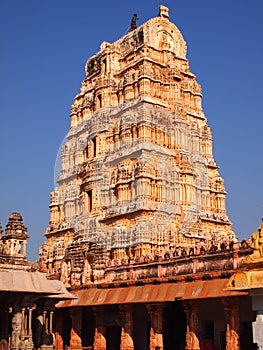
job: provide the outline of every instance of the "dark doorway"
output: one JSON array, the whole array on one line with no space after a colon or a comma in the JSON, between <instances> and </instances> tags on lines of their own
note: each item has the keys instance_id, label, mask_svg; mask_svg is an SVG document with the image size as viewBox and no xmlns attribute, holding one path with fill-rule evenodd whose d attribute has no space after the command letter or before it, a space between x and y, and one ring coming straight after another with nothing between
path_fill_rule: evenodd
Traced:
<instances>
[{"instance_id":1,"label":"dark doorway","mask_svg":"<svg viewBox=\"0 0 263 350\"><path fill-rule=\"evenodd\" d=\"M70 316L70 313L68 308L64 308L66 309L63 309L63 315L62 330L63 348L65 350L67 350L70 344L70 340L72 325L72 320Z\"/></svg>"},{"instance_id":2,"label":"dark doorway","mask_svg":"<svg viewBox=\"0 0 263 350\"><path fill-rule=\"evenodd\" d=\"M135 304L134 306L133 319L133 328L134 350L147 350L149 349L150 339L150 321L147 310L144 304Z\"/></svg>"},{"instance_id":3,"label":"dark doorway","mask_svg":"<svg viewBox=\"0 0 263 350\"><path fill-rule=\"evenodd\" d=\"M82 346L85 347L92 347L94 342L95 326L95 318L92 309L87 307L83 307L82 310L82 323L81 334Z\"/></svg>"},{"instance_id":4,"label":"dark doorway","mask_svg":"<svg viewBox=\"0 0 263 350\"><path fill-rule=\"evenodd\" d=\"M239 332L240 342L240 350L255 350L257 349L257 345L254 343L253 343L252 324L252 322L248 321L246 322L240 322L240 328Z\"/></svg>"},{"instance_id":5,"label":"dark doorway","mask_svg":"<svg viewBox=\"0 0 263 350\"><path fill-rule=\"evenodd\" d=\"M106 350L120 350L121 329L121 327L119 326L108 326L106 330Z\"/></svg>"},{"instance_id":6,"label":"dark doorway","mask_svg":"<svg viewBox=\"0 0 263 350\"><path fill-rule=\"evenodd\" d=\"M164 322L163 326L164 330L164 350L185 350L186 324L186 317L183 308L182 303L179 301L172 302L166 303L164 311Z\"/></svg>"}]
</instances>

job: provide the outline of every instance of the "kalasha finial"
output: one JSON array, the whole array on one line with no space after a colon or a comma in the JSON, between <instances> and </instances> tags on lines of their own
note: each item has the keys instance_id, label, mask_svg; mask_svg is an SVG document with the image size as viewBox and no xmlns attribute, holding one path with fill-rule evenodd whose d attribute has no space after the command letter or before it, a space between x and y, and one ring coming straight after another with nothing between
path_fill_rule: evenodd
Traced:
<instances>
[{"instance_id":1,"label":"kalasha finial","mask_svg":"<svg viewBox=\"0 0 263 350\"><path fill-rule=\"evenodd\" d=\"M163 5L160 5L159 10L159 16L165 18L169 19L169 8Z\"/></svg>"},{"instance_id":2,"label":"kalasha finial","mask_svg":"<svg viewBox=\"0 0 263 350\"><path fill-rule=\"evenodd\" d=\"M137 27L137 23L136 23L138 19L139 19L137 14L136 13L134 14L133 15L130 26L130 31L132 31L136 29Z\"/></svg>"}]
</instances>

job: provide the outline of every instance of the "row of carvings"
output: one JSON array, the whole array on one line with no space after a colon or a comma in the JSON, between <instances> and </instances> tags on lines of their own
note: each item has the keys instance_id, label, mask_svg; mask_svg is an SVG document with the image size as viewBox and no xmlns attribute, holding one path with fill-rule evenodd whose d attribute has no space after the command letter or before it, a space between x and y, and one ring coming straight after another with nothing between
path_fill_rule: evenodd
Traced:
<instances>
[{"instance_id":1,"label":"row of carvings","mask_svg":"<svg viewBox=\"0 0 263 350\"><path fill-rule=\"evenodd\" d=\"M160 85L167 88L168 87L174 91L178 97L184 93L188 93L202 97L202 92L200 84L194 79L187 79L180 77L180 73L174 70L166 70L163 72L150 66L139 66L138 71L126 72L123 78L116 80L109 77L101 77L97 79L96 83L91 83L86 80L83 81L80 93L76 97L74 102L72 105L72 113L77 113L80 109L87 108L94 109L97 91L107 90L107 94L111 93L116 94L124 92L125 87L129 85L136 85L139 89L140 84L144 84L144 79L146 79L154 84L158 84L160 90ZM178 95L179 89L181 93Z\"/></svg>"},{"instance_id":2,"label":"row of carvings","mask_svg":"<svg viewBox=\"0 0 263 350\"><path fill-rule=\"evenodd\" d=\"M232 242L228 245L222 243L219 247L211 245L209 249L201 249L191 248L187 251L178 247L176 250L167 252L163 255L157 254L142 256L136 258L110 259L102 258L96 259L96 255L87 260L82 252L82 259L77 264L74 260L74 255L68 255L67 259L64 259L64 266L60 272L49 270L49 273L57 273L61 275L64 283L72 287L76 287L94 282L132 280L139 280L145 278L168 277L179 275L197 273L206 273L216 271L224 271L231 270L241 262L242 258L252 252L247 241L237 244ZM234 258L233 254L238 254L238 262L234 263Z\"/></svg>"},{"instance_id":3,"label":"row of carvings","mask_svg":"<svg viewBox=\"0 0 263 350\"><path fill-rule=\"evenodd\" d=\"M220 177L217 177L209 180L209 185L207 178L203 179L202 176L198 176L197 170L193 170L193 161L190 162L188 158L184 159L180 157L182 161L178 161L179 165L176 173L171 173L168 179L164 174L160 174L160 172L151 165L142 166L143 161L138 161L138 167L137 165L126 167L121 163L115 170L109 169L112 174L110 183L113 185L120 183L133 181L137 178L150 178L154 180L169 183L179 184L180 175L182 182L185 178L185 174L190 176L187 180L188 183L198 183L201 187L203 183L204 190L210 188L212 191L217 192L225 193L224 184ZM89 181L94 181L103 174L100 167L102 161L91 159L90 161L84 162L77 167L77 175L82 178L83 183ZM66 190L63 191L68 195L62 195L62 198L72 198L76 196L77 192L76 188L71 188L71 182L70 180ZM56 193L51 193L51 198L52 202L59 202L59 194L57 190ZM76 167L73 169L69 169L62 172L61 175L66 174L71 174L72 170L76 169ZM195 180L191 179L194 175Z\"/></svg>"},{"instance_id":4,"label":"row of carvings","mask_svg":"<svg viewBox=\"0 0 263 350\"><path fill-rule=\"evenodd\" d=\"M86 93L99 88L104 87L110 87L113 93L119 90L122 90L124 86L128 84L132 84L138 82L140 78L146 77L150 79L159 83L165 84L169 83L174 85L175 81L179 82L184 79L182 83L182 89L196 93L201 93L201 88L200 84L193 79L186 79L183 77L179 70L173 69L162 69L157 66L153 64L148 63L137 67L137 71L133 64L132 70L127 72L127 68L125 65L125 74L123 73L121 78L117 79L112 77L109 71L108 75L104 74L104 75L98 77L95 82L88 79L85 79L82 83L81 93L78 97Z\"/></svg>"},{"instance_id":5,"label":"row of carvings","mask_svg":"<svg viewBox=\"0 0 263 350\"><path fill-rule=\"evenodd\" d=\"M167 143L166 145L169 149L172 145L176 146L179 142L179 140L182 136L186 137L186 146L191 143L193 136L189 137L189 127L178 126L170 130L164 130L160 127L152 126L153 123L144 121L144 123L123 124L115 125L113 129L109 127L109 131L104 135L108 143L117 143L122 141L134 144L137 142L141 143L145 141L154 144L159 144L164 147L163 142ZM65 158L67 157L74 156L78 151L83 152L86 148L88 135L94 135L94 132L90 130L85 130L86 137L77 137L72 144L66 143L62 148L61 153L61 157ZM209 145L211 142L211 137L207 133L206 128L197 126L196 132L194 136L197 141L201 144L207 142ZM140 134L140 130L145 130L145 134ZM92 123L89 127L93 128Z\"/></svg>"},{"instance_id":6,"label":"row of carvings","mask_svg":"<svg viewBox=\"0 0 263 350\"><path fill-rule=\"evenodd\" d=\"M145 122L150 125L155 125L159 128L163 125L166 131L170 128L172 129L184 124L186 128L187 122L183 121L181 117L187 115L186 109L180 104L175 104L174 109L175 114L156 106L152 105L138 106L136 101L132 101L113 107L108 107L102 110L99 110L91 114L89 119L83 120L72 129L69 132L68 136L72 137L74 135L79 136L79 134L82 130L89 134L105 130L105 124L109 126L113 120L123 119L129 124L137 124ZM133 109L135 105L137 110Z\"/></svg>"},{"instance_id":7,"label":"row of carvings","mask_svg":"<svg viewBox=\"0 0 263 350\"><path fill-rule=\"evenodd\" d=\"M133 69L130 73L125 71L125 75L121 78L117 80L108 75L109 76L101 76L97 79L95 83L88 80L83 80L81 94L86 95L84 94L102 87L110 87L112 92L116 92L123 89L127 85L133 84L137 82L142 78L146 77L152 80L152 81L167 85L169 84L174 86L176 81L181 87L182 91L189 92L201 95L202 91L200 84L194 79L188 79L184 78L178 70L172 69L168 69L162 70L153 65L140 65L137 71Z\"/></svg>"},{"instance_id":8,"label":"row of carvings","mask_svg":"<svg viewBox=\"0 0 263 350\"><path fill-rule=\"evenodd\" d=\"M133 152L137 152L139 144L142 149L150 152L155 151L162 154L168 159L169 156L173 156L177 161L178 165L183 164L188 164L192 166L193 164L206 163L206 159L203 157L202 152L199 154L195 154L187 155L187 151L176 149L176 144L172 137L164 133L158 138L146 135L138 137L138 134L133 132L128 134L129 138L125 132L118 135L114 134L107 136L107 149L105 146L101 149L97 150L97 155L95 156L90 147L90 149L86 147L83 151L84 153L84 158L87 157L87 159L78 165L80 173L86 166L86 170L91 170L95 168L101 157L105 159L111 155L122 156L126 155L128 158ZM64 152L63 157L68 157L73 156L73 151L67 154ZM222 182L219 177L216 180L217 183ZM168 155L166 152L167 148L170 151ZM125 138L121 138L123 134ZM123 147L124 143L127 147ZM120 152L117 155L116 152Z\"/></svg>"},{"instance_id":9,"label":"row of carvings","mask_svg":"<svg viewBox=\"0 0 263 350\"><path fill-rule=\"evenodd\" d=\"M137 262L145 262L145 259L156 260L157 254L161 260L164 260L181 256L202 255L213 252L220 251L233 250L233 248L247 248L250 244L244 240L240 245L233 242L236 240L218 239L212 239L212 243L200 243L201 241L205 242L205 237L196 234L192 235L185 234L185 240L180 239L179 245L171 241L168 236L161 238L156 236L155 243L144 243L152 241L146 231L144 232L139 232L140 238L131 240L131 231L118 232L116 227L116 231L113 236L113 240L108 241L109 236L108 233L100 243L98 237L90 237L90 234L85 241L81 235L79 240L70 241L66 249L62 238L60 242L55 241L52 246L44 245L41 250L41 257L51 261L58 258L63 255L68 255L67 251L74 257L76 253L87 254L84 252L93 251L94 256L94 246L99 247L99 249L109 253L111 251L111 256L121 255L130 261ZM125 262L120 259L118 264L122 264ZM144 251L156 253L150 253L145 255ZM92 250L90 250L89 246L93 246ZM140 250L140 246L145 247ZM95 244L90 242L98 242ZM114 261L114 257L110 260Z\"/></svg>"},{"instance_id":10,"label":"row of carvings","mask_svg":"<svg viewBox=\"0 0 263 350\"><path fill-rule=\"evenodd\" d=\"M147 264L155 262L169 262L173 261L178 263L180 261L186 262L183 258L198 257L203 260L209 260L208 256L212 257L210 256L217 254L230 252L237 251L245 251L249 249L249 244L245 239L240 243L236 243L232 241L228 243L227 242L217 243L215 242L206 247L203 245L197 245L193 247L186 248L179 246L180 247L171 248L163 253L161 255L160 253L143 255L135 257L134 254L129 257L116 259L109 259L107 262L107 267L118 267L137 264ZM248 251L251 252L251 250Z\"/></svg>"},{"instance_id":11,"label":"row of carvings","mask_svg":"<svg viewBox=\"0 0 263 350\"><path fill-rule=\"evenodd\" d=\"M123 205L111 205L111 207L102 207L103 211L97 212L93 211L94 220L91 215L87 213L83 216L84 213L75 214L66 222L64 221L63 216L59 216L61 220L58 222L52 220L48 229L48 233L69 229L74 227L75 232L81 233L89 240L97 242L102 233L108 239L113 235L117 238L120 234L122 237L126 230L125 226L117 227L110 232L109 233L106 225L99 224L98 219L103 220L107 219L113 216L125 214L134 212L134 210L143 208L148 210L143 215L143 217L149 217L150 221L153 214L151 211L155 209L154 218L158 213L158 217L162 213L162 222L165 220L164 214L166 215L166 219L168 218L170 223L169 214L173 215L177 212L178 208L175 204L162 202L161 203L156 202L149 202L149 198L145 195L145 200L140 200L138 207L137 203L126 201L121 204ZM200 220L206 223L224 224L224 227L230 225L229 219L226 215L214 212L200 211ZM149 235L148 232L153 232L153 228L148 227L145 222L142 222L140 227L134 226L131 233L128 229L130 238L137 237L134 242L135 244L142 235L148 239ZM191 215L191 207L183 206L184 212L189 212ZM160 206L160 204L163 212L156 212ZM60 206L60 212L64 210L64 206ZM93 203L97 208L97 201ZM154 231L159 232L157 226ZM112 246L111 241L108 246ZM120 232L117 230L122 228Z\"/></svg>"},{"instance_id":12,"label":"row of carvings","mask_svg":"<svg viewBox=\"0 0 263 350\"><path fill-rule=\"evenodd\" d=\"M102 108L96 105L96 93L95 91L91 93L88 93L86 97L82 98L79 102L72 104L71 114L77 114L87 110L88 109L91 112L96 112L94 111ZM117 85L111 85L111 94L117 95L122 92L126 85L131 85L138 84L138 89L140 85L140 79L137 84L137 82L129 83L125 80ZM189 93L195 96L201 96L200 92L193 91L193 89L189 90L186 90L177 86L176 92L177 90L177 95L183 96L185 93ZM152 87L150 96L155 97L162 99L161 87L158 86L158 94L154 93L154 89ZM171 92L174 87L175 89L175 83L171 84L170 88L164 83L158 82L158 85L163 84L161 85ZM199 110L198 106L194 105L195 106L189 109L194 111ZM138 100L137 94L135 94L132 100ZM153 83L157 83L156 81L147 77ZM139 79L146 78L145 76ZM107 90L107 97L109 93ZM179 96L176 98L180 100ZM163 102L167 102L166 100ZM165 99L165 97L162 98Z\"/></svg>"},{"instance_id":13,"label":"row of carvings","mask_svg":"<svg viewBox=\"0 0 263 350\"><path fill-rule=\"evenodd\" d=\"M96 168L94 167L95 168L90 167L90 162L83 162L82 164L78 165L74 165L66 169L62 169L59 176L58 181L61 181L66 179L69 178L69 183L72 178L78 179L77 178L77 176L81 176L81 177L86 180L84 182L88 180L90 181L94 181L94 179L102 174L101 169L99 169L98 165L100 160L96 160ZM57 195L52 195L52 199L55 202L59 201ZM104 158L106 158L110 154L114 154L114 152L113 151L111 152L107 152L107 155L105 153ZM124 151L123 151L120 147L120 153L116 154L122 157L122 153L126 152ZM183 163L182 165L182 173L184 169L185 169ZM155 174L154 178L159 178L159 176ZM143 175L141 174L142 175L138 175L135 177L139 177ZM191 168L187 169L192 172ZM136 143L139 144L139 141ZM75 197L75 194L72 196ZM66 196L62 196L63 198ZM102 158L101 161L103 160Z\"/></svg>"},{"instance_id":14,"label":"row of carvings","mask_svg":"<svg viewBox=\"0 0 263 350\"><path fill-rule=\"evenodd\" d=\"M22 244L20 240L14 239L7 239L6 237L2 237L2 239L0 239L0 255L9 256L18 256L23 257L23 255L21 253L21 248Z\"/></svg>"}]
</instances>

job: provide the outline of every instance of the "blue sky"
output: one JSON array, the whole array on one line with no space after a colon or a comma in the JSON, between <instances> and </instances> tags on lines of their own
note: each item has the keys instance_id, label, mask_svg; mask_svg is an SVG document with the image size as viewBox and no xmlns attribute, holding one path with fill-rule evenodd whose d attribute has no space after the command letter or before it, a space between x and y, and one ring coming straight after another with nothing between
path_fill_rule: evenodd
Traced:
<instances>
[{"instance_id":1,"label":"blue sky","mask_svg":"<svg viewBox=\"0 0 263 350\"><path fill-rule=\"evenodd\" d=\"M170 20L175 23L182 32L188 46L188 56L191 70L196 76L203 89L203 108L213 132L215 158L220 167L220 172L224 179L227 192L227 210L234 229L240 240L258 229L263 213L263 192L262 185L263 163L262 154L263 136L263 115L262 111L263 91L263 19L263 0L176 0L172 1L138 0L85 1L81 0L0 0L0 106L1 120L0 153L1 172L0 177L0 223L5 226L11 212L18 211L22 214L30 236L28 244L28 260L38 259L38 247L46 239L43 235L49 220L49 194L54 186L54 170L57 153L69 127L70 107L84 77L84 66L87 58L96 53L102 41L112 42L126 33L133 13L138 13L139 25L157 14L160 3L170 8Z\"/></svg>"}]
</instances>

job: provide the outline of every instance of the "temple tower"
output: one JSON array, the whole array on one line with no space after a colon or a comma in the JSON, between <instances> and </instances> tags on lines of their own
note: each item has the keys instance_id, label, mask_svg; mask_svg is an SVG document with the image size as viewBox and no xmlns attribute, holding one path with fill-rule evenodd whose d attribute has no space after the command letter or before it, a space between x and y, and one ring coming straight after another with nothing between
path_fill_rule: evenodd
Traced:
<instances>
[{"instance_id":1,"label":"temple tower","mask_svg":"<svg viewBox=\"0 0 263 350\"><path fill-rule=\"evenodd\" d=\"M27 229L23 223L23 219L20 213L14 211L9 217L9 219L5 229L5 235L2 234L3 231L0 225L0 255L1 259L6 261L11 260L16 263L26 262L26 249L27 241L29 237L27 233Z\"/></svg>"},{"instance_id":2,"label":"temple tower","mask_svg":"<svg viewBox=\"0 0 263 350\"><path fill-rule=\"evenodd\" d=\"M138 259L142 256L159 255L178 249L187 253L191 250L206 249L212 242L216 246L223 243L227 244L235 238L225 208L225 187L212 153L212 135L202 108L202 90L194 75L190 70L186 55L187 47L182 35L176 26L170 22L168 8L161 6L158 15L137 28L134 22L129 33L113 43L103 42L98 53L88 59L85 68L85 78L71 108L70 129L61 152L61 170L57 181L58 185L51 194L50 209L50 222L45 234L47 241L40 247L40 255L49 273L60 276L66 285L91 283L103 281L105 267L110 259Z\"/></svg>"}]
</instances>

